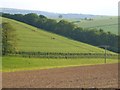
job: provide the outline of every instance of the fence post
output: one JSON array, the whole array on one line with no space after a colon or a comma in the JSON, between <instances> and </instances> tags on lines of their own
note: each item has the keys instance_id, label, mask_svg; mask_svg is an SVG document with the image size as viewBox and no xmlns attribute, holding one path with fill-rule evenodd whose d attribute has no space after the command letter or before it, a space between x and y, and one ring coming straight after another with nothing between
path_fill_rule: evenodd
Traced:
<instances>
[{"instance_id":1,"label":"fence post","mask_svg":"<svg viewBox=\"0 0 120 90\"><path fill-rule=\"evenodd\" d=\"M107 47L105 47L105 61L104 61L106 65L107 54L106 51Z\"/></svg>"}]
</instances>

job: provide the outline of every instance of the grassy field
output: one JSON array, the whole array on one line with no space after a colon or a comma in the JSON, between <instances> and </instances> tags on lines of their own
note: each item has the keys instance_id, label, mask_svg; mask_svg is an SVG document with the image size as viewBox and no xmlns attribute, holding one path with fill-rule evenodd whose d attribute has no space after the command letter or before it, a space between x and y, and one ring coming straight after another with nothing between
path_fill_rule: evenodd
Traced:
<instances>
[{"instance_id":1,"label":"grassy field","mask_svg":"<svg viewBox=\"0 0 120 90\"><path fill-rule=\"evenodd\" d=\"M47 52L64 53L99 53L104 54L104 49L103 49L90 45L80 42L69 39L56 34L51 33L31 26L17 21L5 18L3 18L3 22L8 22L16 29L17 43L17 51L24 52ZM15 56L4 56L2 59L2 68L3 72L8 72L26 70L44 69L52 68L56 68L72 66L77 66L90 65L103 64L104 62L104 58L78 58L64 59L66 58L59 59L61 58L56 59L44 58L27 58ZM117 63L117 59L107 59L107 63ZM108 51L106 52L110 54L115 54L115 53Z\"/></svg>"},{"instance_id":2,"label":"grassy field","mask_svg":"<svg viewBox=\"0 0 120 90\"><path fill-rule=\"evenodd\" d=\"M117 34L118 36L118 18L115 16L100 16L93 18L93 20L89 20L79 19L67 20L70 21L79 26L85 28L93 28L100 29L100 28L107 32L108 31L109 31L114 34Z\"/></svg>"},{"instance_id":3,"label":"grassy field","mask_svg":"<svg viewBox=\"0 0 120 90\"><path fill-rule=\"evenodd\" d=\"M98 48L94 46L83 43L69 39L52 33L39 29L23 23L13 20L5 18L3 18L3 22L10 22L12 26L16 29L17 41L17 47L18 51L22 51L31 52L29 51L36 52L55 52L70 53L68 52L73 53L79 53L77 52L82 53L104 53L104 50L100 48ZM113 53L111 52L107 51L110 53Z\"/></svg>"},{"instance_id":4,"label":"grassy field","mask_svg":"<svg viewBox=\"0 0 120 90\"><path fill-rule=\"evenodd\" d=\"M19 57L15 57L5 56L7 57L3 57L2 64L2 68L3 72L12 72L16 71L29 70L35 70L42 69L57 68L65 67L74 66L78 66L91 65L104 64L104 58L100 59L102 58L87 58L81 59L83 58L75 59L49 59L45 58L47 59L43 58L45 59L39 58L27 58ZM114 59L107 59L107 63L116 63L118 62L117 58L116 60Z\"/></svg>"}]
</instances>

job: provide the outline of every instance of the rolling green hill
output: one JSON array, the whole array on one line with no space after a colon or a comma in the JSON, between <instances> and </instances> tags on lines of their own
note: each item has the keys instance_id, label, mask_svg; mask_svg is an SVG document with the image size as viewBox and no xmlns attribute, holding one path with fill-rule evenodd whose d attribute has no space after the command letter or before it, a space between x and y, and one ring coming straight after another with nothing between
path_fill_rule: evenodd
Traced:
<instances>
[{"instance_id":1,"label":"rolling green hill","mask_svg":"<svg viewBox=\"0 0 120 90\"><path fill-rule=\"evenodd\" d=\"M59 52L66 53L100 53L104 54L104 50L100 48L98 48L94 46L83 43L66 38L52 33L48 32L45 31L34 27L17 21L11 19L3 18L3 22L8 22L16 29L17 41L17 47L18 51L29 52L52 52L61 53ZM43 69L56 68L65 67L76 66L91 65L104 64L104 57L102 58L98 56L99 57L88 58L90 57L78 58L36 58L32 57L26 58L28 57L10 56L3 56L2 65L2 72L11 72L25 70L32 70ZM107 58L107 63L116 63L118 62L117 58ZM106 52L108 53L115 54L115 53L108 51ZM1 72L1 68L0 70Z\"/></svg>"},{"instance_id":2,"label":"rolling green hill","mask_svg":"<svg viewBox=\"0 0 120 90\"><path fill-rule=\"evenodd\" d=\"M10 22L16 30L17 40L17 49L18 51L22 51L29 52L29 51L36 52L54 52L71 53L103 53L104 51L103 49L83 43L77 41L71 40L67 38L61 36L48 32L45 31L31 26L17 21L11 19L3 18L3 22ZM110 53L112 53L111 51Z\"/></svg>"},{"instance_id":3,"label":"rolling green hill","mask_svg":"<svg viewBox=\"0 0 120 90\"><path fill-rule=\"evenodd\" d=\"M107 32L109 31L114 34L117 34L118 36L118 18L115 16L98 16L94 18L92 19L94 20L91 20L87 19L89 20L81 19L74 19L69 21L71 21L75 24L81 27L86 28L91 28L102 29Z\"/></svg>"}]
</instances>

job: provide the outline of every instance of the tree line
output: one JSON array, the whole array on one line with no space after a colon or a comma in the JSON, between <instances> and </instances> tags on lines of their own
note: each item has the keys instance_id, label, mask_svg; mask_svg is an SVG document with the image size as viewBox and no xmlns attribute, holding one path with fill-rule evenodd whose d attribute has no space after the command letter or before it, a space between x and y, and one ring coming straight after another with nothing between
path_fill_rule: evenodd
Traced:
<instances>
[{"instance_id":1,"label":"tree line","mask_svg":"<svg viewBox=\"0 0 120 90\"><path fill-rule=\"evenodd\" d=\"M34 13L24 14L26 15L20 14L11 14L3 13L2 16L8 18L17 20L28 24L45 30L51 32L64 36L68 38L82 42L96 46L106 45L111 46L108 49L115 52L119 52L118 49L118 41L119 35L112 34L111 32L104 32L104 30L100 29L99 30L95 29L85 29L81 27L77 26L72 23L62 19L59 21L53 20L55 19L50 19L42 15L38 15Z\"/></svg>"},{"instance_id":2,"label":"tree line","mask_svg":"<svg viewBox=\"0 0 120 90\"><path fill-rule=\"evenodd\" d=\"M16 41L17 43L16 39L17 41L16 37L15 30L10 23L6 22L4 23L2 23L2 54L5 55L9 55L7 54L16 52Z\"/></svg>"}]
</instances>

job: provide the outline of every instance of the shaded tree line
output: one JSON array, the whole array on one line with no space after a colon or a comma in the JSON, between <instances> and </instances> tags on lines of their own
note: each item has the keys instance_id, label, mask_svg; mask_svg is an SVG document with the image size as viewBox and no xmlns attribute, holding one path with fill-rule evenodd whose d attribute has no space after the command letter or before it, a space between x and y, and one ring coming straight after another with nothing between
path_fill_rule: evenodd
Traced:
<instances>
[{"instance_id":1,"label":"shaded tree line","mask_svg":"<svg viewBox=\"0 0 120 90\"><path fill-rule=\"evenodd\" d=\"M119 36L111 33L112 32L104 32L104 30L100 29L99 30L93 29L88 30L87 28L87 30L77 26L70 22L63 20L61 20L57 22L56 20L52 19L50 19L42 15L38 15L34 13L24 14L26 15L20 14L9 14L3 13L2 16L8 18L14 19L28 24L34 26L38 28L44 29L44 30L58 34L66 37L72 39L83 42L89 44L96 46L105 45L109 45L110 47L108 49L115 52L119 52L118 49L118 40Z\"/></svg>"}]
</instances>

